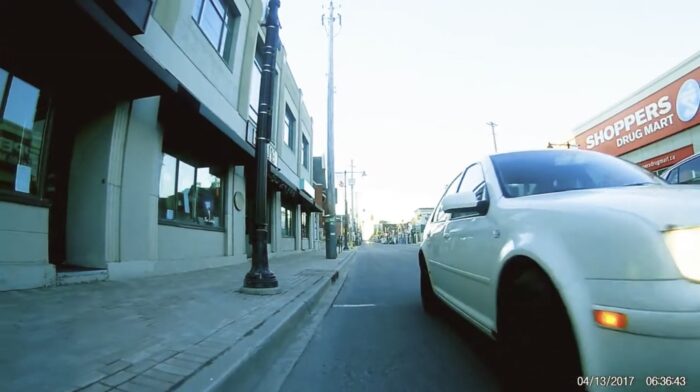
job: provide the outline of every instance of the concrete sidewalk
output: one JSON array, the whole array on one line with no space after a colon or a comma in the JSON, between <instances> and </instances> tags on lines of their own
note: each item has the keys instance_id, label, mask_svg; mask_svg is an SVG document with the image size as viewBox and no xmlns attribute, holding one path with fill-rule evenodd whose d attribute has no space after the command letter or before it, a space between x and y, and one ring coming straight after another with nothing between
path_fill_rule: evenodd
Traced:
<instances>
[{"instance_id":1,"label":"concrete sidewalk","mask_svg":"<svg viewBox=\"0 0 700 392\"><path fill-rule=\"evenodd\" d=\"M354 257L354 251L340 253L337 260L326 260L323 250L270 258L271 269L279 280L282 293L270 296L257 296L238 293L250 264L120 282L112 281L0 293L0 391L127 391L201 390L215 388L217 380L245 366L267 344L279 344L279 334L287 324L299 322L299 314L308 310L338 276L338 272Z\"/></svg>"}]
</instances>

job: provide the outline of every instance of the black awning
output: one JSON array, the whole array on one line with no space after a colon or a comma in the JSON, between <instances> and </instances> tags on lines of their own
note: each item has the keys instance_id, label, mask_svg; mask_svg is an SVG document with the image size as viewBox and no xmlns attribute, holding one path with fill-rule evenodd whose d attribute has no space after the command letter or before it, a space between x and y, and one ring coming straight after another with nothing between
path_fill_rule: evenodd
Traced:
<instances>
[{"instance_id":1,"label":"black awning","mask_svg":"<svg viewBox=\"0 0 700 392\"><path fill-rule=\"evenodd\" d=\"M268 179L285 197L290 198L295 198L298 192L298 187L282 175L279 169L273 168L271 164L269 164Z\"/></svg>"},{"instance_id":2,"label":"black awning","mask_svg":"<svg viewBox=\"0 0 700 392\"><path fill-rule=\"evenodd\" d=\"M199 108L199 113L213 125L232 140L234 143L252 157L255 157L256 152L254 148L249 144L236 132L225 123L207 107L200 103Z\"/></svg>"},{"instance_id":3,"label":"black awning","mask_svg":"<svg viewBox=\"0 0 700 392\"><path fill-rule=\"evenodd\" d=\"M77 5L81 9L91 18L129 54L148 71L158 79L166 89L175 93L177 92L179 83L177 79L167 70L151 57L139 43L113 19L109 15L104 8L103 8L93 0L76 0Z\"/></svg>"},{"instance_id":4,"label":"black awning","mask_svg":"<svg viewBox=\"0 0 700 392\"><path fill-rule=\"evenodd\" d=\"M103 1L87 0L41 2L24 0L20 1L0 1L0 15L6 16L0 26L0 67L45 91L54 98L59 99L108 103L167 94L178 90L178 80L155 61L136 40L119 26L100 5ZM28 31L30 25L30 34L18 33Z\"/></svg>"},{"instance_id":5,"label":"black awning","mask_svg":"<svg viewBox=\"0 0 700 392\"><path fill-rule=\"evenodd\" d=\"M298 194L298 198L302 207L302 210L309 212L313 212L324 213L323 209L315 203L314 199L312 198L303 191L299 189Z\"/></svg>"}]
</instances>

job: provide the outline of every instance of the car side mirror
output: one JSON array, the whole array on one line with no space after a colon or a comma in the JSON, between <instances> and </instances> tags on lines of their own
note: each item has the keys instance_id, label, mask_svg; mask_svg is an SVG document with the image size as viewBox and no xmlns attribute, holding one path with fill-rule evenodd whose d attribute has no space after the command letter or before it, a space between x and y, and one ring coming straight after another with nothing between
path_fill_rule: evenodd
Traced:
<instances>
[{"instance_id":1,"label":"car side mirror","mask_svg":"<svg viewBox=\"0 0 700 392\"><path fill-rule=\"evenodd\" d=\"M457 213L471 215L471 214L484 215L488 212L489 206L489 200L478 201L475 194L470 191L447 195L443 200L442 207L446 213Z\"/></svg>"},{"instance_id":2,"label":"car side mirror","mask_svg":"<svg viewBox=\"0 0 700 392\"><path fill-rule=\"evenodd\" d=\"M446 195L443 201L443 210L448 213L463 211L467 209L471 209L477 206L478 202L476 197L474 193L470 191L465 191L467 192L462 192Z\"/></svg>"}]
</instances>

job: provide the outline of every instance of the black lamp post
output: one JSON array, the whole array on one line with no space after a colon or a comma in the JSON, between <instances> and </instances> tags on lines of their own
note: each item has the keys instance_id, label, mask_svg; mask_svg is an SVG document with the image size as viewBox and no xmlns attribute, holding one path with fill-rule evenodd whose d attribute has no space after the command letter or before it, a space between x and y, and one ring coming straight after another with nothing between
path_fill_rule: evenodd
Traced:
<instances>
[{"instance_id":1,"label":"black lamp post","mask_svg":"<svg viewBox=\"0 0 700 392\"><path fill-rule=\"evenodd\" d=\"M278 14L278 10L280 6L280 0L269 0L265 25L266 31L258 112L258 125L256 145L256 171L255 228L253 235L253 246L252 263L250 271L245 275L244 288L261 289L278 287L278 282L275 276L269 269L269 263L267 249L268 230L267 219L267 181L268 165L267 150L272 120L272 110L271 101L273 86L273 74L276 61L276 55L279 44L279 30L280 24Z\"/></svg>"}]
</instances>

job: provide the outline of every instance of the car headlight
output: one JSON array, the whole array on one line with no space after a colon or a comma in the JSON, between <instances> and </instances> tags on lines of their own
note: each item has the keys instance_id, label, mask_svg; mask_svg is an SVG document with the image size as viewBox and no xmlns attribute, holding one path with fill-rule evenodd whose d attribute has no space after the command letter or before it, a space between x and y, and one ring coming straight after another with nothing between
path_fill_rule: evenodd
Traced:
<instances>
[{"instance_id":1,"label":"car headlight","mask_svg":"<svg viewBox=\"0 0 700 392\"><path fill-rule=\"evenodd\" d=\"M694 228L672 230L664 232L664 239L680 272L688 279L700 282L700 227Z\"/></svg>"}]
</instances>

